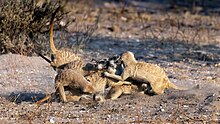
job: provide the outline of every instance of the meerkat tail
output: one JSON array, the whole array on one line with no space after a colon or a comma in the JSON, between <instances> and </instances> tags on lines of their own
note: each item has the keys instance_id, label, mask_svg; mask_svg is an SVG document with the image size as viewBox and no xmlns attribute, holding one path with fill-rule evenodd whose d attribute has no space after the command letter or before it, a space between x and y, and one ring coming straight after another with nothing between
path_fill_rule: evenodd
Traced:
<instances>
[{"instance_id":1,"label":"meerkat tail","mask_svg":"<svg viewBox=\"0 0 220 124\"><path fill-rule=\"evenodd\" d=\"M168 79L165 79L165 80L167 83L167 88L172 88L178 90L187 90L187 88L181 87L179 87L177 86Z\"/></svg>"},{"instance_id":2,"label":"meerkat tail","mask_svg":"<svg viewBox=\"0 0 220 124\"><path fill-rule=\"evenodd\" d=\"M36 102L37 105L40 105L46 101L52 100L53 97L55 97L58 91L58 89L56 89L56 91L48 95L47 95L42 99Z\"/></svg>"},{"instance_id":3,"label":"meerkat tail","mask_svg":"<svg viewBox=\"0 0 220 124\"><path fill-rule=\"evenodd\" d=\"M53 29L55 16L57 12L62 8L59 6L52 15L52 17L50 23L50 48L53 54L55 54L57 50L54 44L53 35Z\"/></svg>"},{"instance_id":4,"label":"meerkat tail","mask_svg":"<svg viewBox=\"0 0 220 124\"><path fill-rule=\"evenodd\" d=\"M188 90L188 89L183 87L179 87L172 83L172 82L168 80L168 88L172 88L178 90Z\"/></svg>"},{"instance_id":5,"label":"meerkat tail","mask_svg":"<svg viewBox=\"0 0 220 124\"><path fill-rule=\"evenodd\" d=\"M48 95L44 97L44 98L36 102L37 105L40 105L46 101L47 101L52 98L53 94L49 95Z\"/></svg>"},{"instance_id":6,"label":"meerkat tail","mask_svg":"<svg viewBox=\"0 0 220 124\"><path fill-rule=\"evenodd\" d=\"M40 53L38 52L34 49L33 49L36 54L42 58L49 63L51 63L51 60L50 60Z\"/></svg>"}]
</instances>

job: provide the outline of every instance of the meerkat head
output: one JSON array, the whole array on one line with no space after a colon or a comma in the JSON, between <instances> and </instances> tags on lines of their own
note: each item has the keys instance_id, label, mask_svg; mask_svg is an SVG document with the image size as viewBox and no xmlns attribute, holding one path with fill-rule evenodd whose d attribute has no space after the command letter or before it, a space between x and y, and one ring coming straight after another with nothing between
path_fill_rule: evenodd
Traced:
<instances>
[{"instance_id":1,"label":"meerkat head","mask_svg":"<svg viewBox=\"0 0 220 124\"><path fill-rule=\"evenodd\" d=\"M116 55L111 58L109 58L109 60L107 64L107 71L112 74L115 74L117 70L117 65L118 67L121 63L120 58L120 56Z\"/></svg>"},{"instance_id":2,"label":"meerkat head","mask_svg":"<svg viewBox=\"0 0 220 124\"><path fill-rule=\"evenodd\" d=\"M131 62L136 62L136 60L133 53L129 51L127 51L123 53L121 57L121 59L125 65L126 65Z\"/></svg>"},{"instance_id":3,"label":"meerkat head","mask_svg":"<svg viewBox=\"0 0 220 124\"><path fill-rule=\"evenodd\" d=\"M99 60L91 59L93 60L91 61L96 63L94 64L96 69L99 70L107 69L106 68L106 67L108 59Z\"/></svg>"},{"instance_id":4,"label":"meerkat head","mask_svg":"<svg viewBox=\"0 0 220 124\"><path fill-rule=\"evenodd\" d=\"M111 71L109 72L111 72L117 68L117 66L121 64L120 57L121 56L114 55L113 57L104 59L102 60L98 60L100 61L92 60L96 62L96 67L99 71L100 70L106 69Z\"/></svg>"},{"instance_id":5,"label":"meerkat head","mask_svg":"<svg viewBox=\"0 0 220 124\"><path fill-rule=\"evenodd\" d=\"M86 85L83 89L83 92L92 94L96 92L95 91L94 87L90 84Z\"/></svg>"},{"instance_id":6,"label":"meerkat head","mask_svg":"<svg viewBox=\"0 0 220 124\"><path fill-rule=\"evenodd\" d=\"M93 95L93 100L100 102L104 102L105 101L105 97L104 99L103 94L98 93Z\"/></svg>"}]
</instances>

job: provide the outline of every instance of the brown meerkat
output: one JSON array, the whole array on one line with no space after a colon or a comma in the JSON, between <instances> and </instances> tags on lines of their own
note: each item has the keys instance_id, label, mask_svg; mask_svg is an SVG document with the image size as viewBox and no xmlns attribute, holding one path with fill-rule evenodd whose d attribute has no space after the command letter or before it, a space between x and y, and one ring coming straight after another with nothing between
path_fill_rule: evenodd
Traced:
<instances>
[{"instance_id":1,"label":"brown meerkat","mask_svg":"<svg viewBox=\"0 0 220 124\"><path fill-rule=\"evenodd\" d=\"M186 88L182 88L177 86L170 81L167 76L164 70L160 67L158 65L144 62L137 61L135 58L133 53L129 51L122 53L121 59L124 65L124 69L123 73L119 76L120 75L111 74L107 72L103 73L105 74L105 76L121 81L127 80L125 79L130 78L137 81L142 82L150 83L150 87L151 86L154 93L159 94L163 94L165 89L167 88L171 88L181 90L187 90Z\"/></svg>"},{"instance_id":2,"label":"brown meerkat","mask_svg":"<svg viewBox=\"0 0 220 124\"><path fill-rule=\"evenodd\" d=\"M106 99L110 99L114 100L121 96L123 94L131 94L138 93L138 92L142 93L139 89L137 85L131 84L121 84L123 85L112 86L107 95L106 94Z\"/></svg>"},{"instance_id":3,"label":"brown meerkat","mask_svg":"<svg viewBox=\"0 0 220 124\"><path fill-rule=\"evenodd\" d=\"M110 63L103 62L99 62L98 61L96 65L90 65L87 67L84 67L82 62L83 61L74 61L64 66L64 70L60 70L57 75L55 80L56 88L56 92L49 95L48 95L36 103L40 104L47 100L52 98L53 97L57 94L61 94L60 95L61 100L65 102L72 101L79 101L81 97L87 93L84 93L90 91L94 91L93 93L95 92L97 97L94 98L100 99L98 100L100 101L104 101L104 92L106 87L109 86L116 86L124 84L130 84L130 82L118 82L117 80L111 79L104 77L103 72L107 71L107 72L116 74L116 66L111 66L109 65ZM72 95L66 95L64 90L66 86L70 86L69 91L70 91ZM92 73L87 73L85 70L91 70L92 70ZM81 87L81 89L85 89L83 93L82 91L80 91L79 87ZM80 85L75 84L77 83L81 83L79 82L84 82ZM84 85L84 84L88 84L88 81L92 83L88 85ZM91 84L94 90L90 90ZM82 67L87 68L83 71ZM83 77L82 73L87 74ZM83 88L86 86L90 88ZM77 73L76 75L71 75L74 74ZM112 62L111 62L112 65L114 63Z\"/></svg>"},{"instance_id":4,"label":"brown meerkat","mask_svg":"<svg viewBox=\"0 0 220 124\"><path fill-rule=\"evenodd\" d=\"M72 69L65 69L60 71L55 78L55 89L58 89L60 97L63 102L68 102L67 98L66 100L66 95L64 89L64 87L68 86L74 93L77 93L73 91L79 90L83 92L81 93L91 93L89 94L95 93L95 90L91 83L87 80L85 78L79 71ZM72 94L74 95L79 96L78 94ZM78 99L74 100L71 101L78 101Z\"/></svg>"}]
</instances>

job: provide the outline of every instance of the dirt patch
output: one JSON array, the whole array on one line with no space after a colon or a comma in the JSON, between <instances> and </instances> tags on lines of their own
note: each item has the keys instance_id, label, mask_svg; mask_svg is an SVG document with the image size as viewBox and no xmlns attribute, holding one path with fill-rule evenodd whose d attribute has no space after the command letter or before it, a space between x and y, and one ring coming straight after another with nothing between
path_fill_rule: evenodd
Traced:
<instances>
[{"instance_id":1,"label":"dirt patch","mask_svg":"<svg viewBox=\"0 0 220 124\"><path fill-rule=\"evenodd\" d=\"M63 103L53 102L48 104L46 103L40 106L36 106L34 102L44 97L45 94L54 92L54 79L56 72L42 58L36 57L28 57L14 54L0 55L1 73L0 77L1 83L0 87L2 96L1 99L1 109L2 111L1 118L7 122L29 123L29 121L33 123L52 122L96 123L97 121L103 123L153 123L166 122L175 123L186 122L195 123L214 122L219 123L220 111L219 105L220 105L219 80L220 68L216 66L218 59L216 58L210 61L200 60L198 56L194 57L191 55L186 54L188 45L179 45L179 47L175 47L178 51L174 52L180 54L179 58L171 56L172 49L168 50L169 45L160 45L160 42L152 41L134 42L120 41L120 43L109 40L102 42L102 40L95 40L84 52L85 56L90 56L87 60L102 58L128 50L135 52L136 57L142 60L159 64L165 69L168 74L171 81L177 85L192 88L199 84L201 88L196 88L186 91L180 91L169 89L162 95L156 95L152 96L136 94L134 95L125 95L115 101L108 100L104 103L99 103L88 101L77 103ZM214 52L209 51L209 46L206 50L201 49L201 52L208 53L218 56L219 49ZM164 53L157 49L158 48L163 48ZM113 50L108 48L115 48Z\"/></svg>"}]
</instances>

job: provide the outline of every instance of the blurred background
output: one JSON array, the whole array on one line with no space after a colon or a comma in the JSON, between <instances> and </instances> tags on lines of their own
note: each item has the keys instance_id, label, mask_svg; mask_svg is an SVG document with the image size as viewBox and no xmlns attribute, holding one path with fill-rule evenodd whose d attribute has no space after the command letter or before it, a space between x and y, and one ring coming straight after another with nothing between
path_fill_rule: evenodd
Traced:
<instances>
[{"instance_id":1,"label":"blurred background","mask_svg":"<svg viewBox=\"0 0 220 124\"><path fill-rule=\"evenodd\" d=\"M64 6L63 10L58 13L55 20L55 42L57 47L67 47L72 49L77 52L84 49L92 41L103 38L107 39L118 40L128 39L136 41L146 41L150 40L159 41L168 41L198 44L219 44L220 40L219 30L220 26L219 14L220 14L220 0L88 0L68 0L64 1L58 0L7 0L1 0L0 3L0 53L16 53L31 56L36 54L32 51L35 49L45 55L49 55L49 22L52 14L58 6Z\"/></svg>"}]
</instances>

